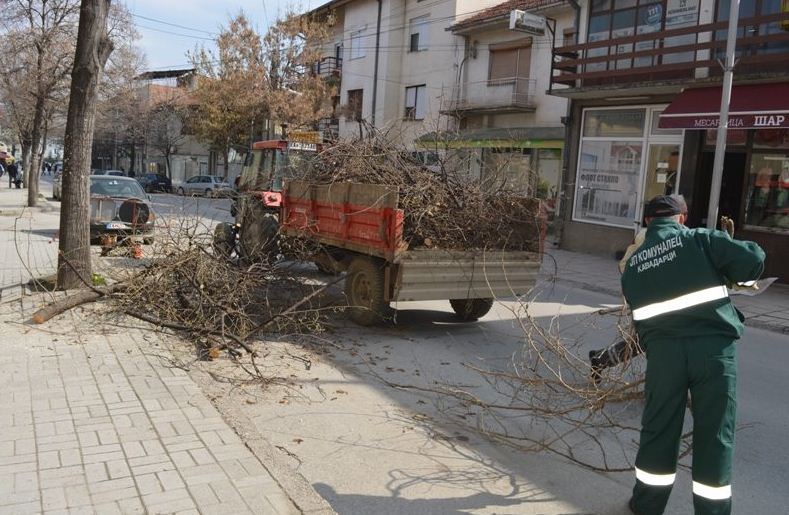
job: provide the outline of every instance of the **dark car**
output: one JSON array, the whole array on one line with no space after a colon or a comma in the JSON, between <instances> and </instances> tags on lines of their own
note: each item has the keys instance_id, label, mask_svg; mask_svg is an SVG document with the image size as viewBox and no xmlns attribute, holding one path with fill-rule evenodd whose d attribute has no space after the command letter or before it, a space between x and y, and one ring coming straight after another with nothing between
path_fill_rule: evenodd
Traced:
<instances>
[{"instance_id":1,"label":"dark car","mask_svg":"<svg viewBox=\"0 0 789 515\"><path fill-rule=\"evenodd\" d=\"M167 193L172 193L172 180L164 175L153 173L147 173L138 178L137 179L145 191L151 193L159 191Z\"/></svg>"},{"instance_id":2,"label":"dark car","mask_svg":"<svg viewBox=\"0 0 789 515\"><path fill-rule=\"evenodd\" d=\"M149 244L153 242L154 222L155 216L147 195L137 181L131 178L102 175L90 177L90 236L93 241L98 240L102 234L110 234L125 237L136 235L142 235L144 243Z\"/></svg>"}]
</instances>

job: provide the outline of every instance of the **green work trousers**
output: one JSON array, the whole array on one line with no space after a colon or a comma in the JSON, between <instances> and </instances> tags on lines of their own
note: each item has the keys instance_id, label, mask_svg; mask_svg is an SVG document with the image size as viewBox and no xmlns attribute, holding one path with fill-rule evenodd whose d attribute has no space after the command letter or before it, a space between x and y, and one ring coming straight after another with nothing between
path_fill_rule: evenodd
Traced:
<instances>
[{"instance_id":1,"label":"green work trousers","mask_svg":"<svg viewBox=\"0 0 789 515\"><path fill-rule=\"evenodd\" d=\"M692 468L695 515L727 515L731 513L731 467L734 443L736 400L736 344L730 339L707 337L646 342L647 366L645 390L646 402L643 415L639 449L636 460L636 483L633 493L634 508L638 515L658 515L663 513L673 485L688 396L690 391L693 422L693 445Z\"/></svg>"}]
</instances>

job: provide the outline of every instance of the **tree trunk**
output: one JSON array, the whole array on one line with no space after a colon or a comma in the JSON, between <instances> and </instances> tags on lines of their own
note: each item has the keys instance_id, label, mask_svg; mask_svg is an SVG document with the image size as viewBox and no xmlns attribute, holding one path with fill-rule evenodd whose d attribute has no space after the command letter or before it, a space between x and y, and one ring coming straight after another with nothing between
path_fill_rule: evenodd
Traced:
<instances>
[{"instance_id":1,"label":"tree trunk","mask_svg":"<svg viewBox=\"0 0 789 515\"><path fill-rule=\"evenodd\" d=\"M22 154L23 172L25 175L25 188L28 184L28 172L30 165L30 161L32 153L32 144L30 136L22 136L20 141L22 149Z\"/></svg>"},{"instance_id":2,"label":"tree trunk","mask_svg":"<svg viewBox=\"0 0 789 515\"><path fill-rule=\"evenodd\" d=\"M224 165L223 167L224 171L223 178L226 181L229 175L229 148L225 148L227 149L224 149Z\"/></svg>"},{"instance_id":3,"label":"tree trunk","mask_svg":"<svg viewBox=\"0 0 789 515\"><path fill-rule=\"evenodd\" d=\"M106 25L111 0L82 0L81 5L75 57L71 78L72 78L65 136L64 155L64 169L62 179L62 197L60 221L60 236L57 285L61 290L80 287L91 280L90 228L89 223L90 209L89 176L95 119L95 106L99 81L113 45L107 34Z\"/></svg>"},{"instance_id":4,"label":"tree trunk","mask_svg":"<svg viewBox=\"0 0 789 515\"><path fill-rule=\"evenodd\" d=\"M32 152L30 161L27 167L26 178L26 183L28 190L28 201L27 205L30 207L36 207L38 199L40 168L41 168L40 157L42 152L41 148L44 128L45 114L45 109L44 100L40 93L35 105L32 129Z\"/></svg>"},{"instance_id":5,"label":"tree trunk","mask_svg":"<svg viewBox=\"0 0 789 515\"><path fill-rule=\"evenodd\" d=\"M137 157L136 152L136 143L132 143L131 145L130 158L130 176L135 176L136 174L136 161Z\"/></svg>"}]
</instances>

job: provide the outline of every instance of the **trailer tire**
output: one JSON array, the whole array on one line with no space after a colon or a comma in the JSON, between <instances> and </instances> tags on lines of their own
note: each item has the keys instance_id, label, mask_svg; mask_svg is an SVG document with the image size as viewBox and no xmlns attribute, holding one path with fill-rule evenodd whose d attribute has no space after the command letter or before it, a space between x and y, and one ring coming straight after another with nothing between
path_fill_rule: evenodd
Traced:
<instances>
[{"instance_id":1,"label":"trailer tire","mask_svg":"<svg viewBox=\"0 0 789 515\"><path fill-rule=\"evenodd\" d=\"M353 259L349 266L345 281L345 292L348 303L348 317L358 325L371 326L392 318L392 310L385 298L385 276L383 262L359 255Z\"/></svg>"},{"instance_id":2,"label":"trailer tire","mask_svg":"<svg viewBox=\"0 0 789 515\"><path fill-rule=\"evenodd\" d=\"M475 321L487 314L489 312L493 305L494 300L490 298L482 298L480 299L452 299L449 301L452 308L458 316L464 321L468 322Z\"/></svg>"}]
</instances>

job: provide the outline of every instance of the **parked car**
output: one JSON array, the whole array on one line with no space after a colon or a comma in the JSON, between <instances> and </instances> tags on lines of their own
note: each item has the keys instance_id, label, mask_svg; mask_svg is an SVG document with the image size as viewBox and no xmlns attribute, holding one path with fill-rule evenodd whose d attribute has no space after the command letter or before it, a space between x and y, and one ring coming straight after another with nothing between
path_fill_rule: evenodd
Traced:
<instances>
[{"instance_id":1,"label":"parked car","mask_svg":"<svg viewBox=\"0 0 789 515\"><path fill-rule=\"evenodd\" d=\"M172 180L164 175L153 173L148 173L136 178L146 192L150 193L159 191L167 193L172 193Z\"/></svg>"},{"instance_id":2,"label":"parked car","mask_svg":"<svg viewBox=\"0 0 789 515\"><path fill-rule=\"evenodd\" d=\"M110 176L125 177L126 175L125 171L115 170L99 170L93 169L91 171L91 175L104 176Z\"/></svg>"},{"instance_id":3,"label":"parked car","mask_svg":"<svg viewBox=\"0 0 789 515\"><path fill-rule=\"evenodd\" d=\"M203 195L207 197L212 197L229 196L233 190L231 185L219 176L214 176L203 175L190 178L179 186L178 191L179 195Z\"/></svg>"},{"instance_id":4,"label":"parked car","mask_svg":"<svg viewBox=\"0 0 789 515\"><path fill-rule=\"evenodd\" d=\"M113 234L122 237L134 235L142 235L144 244L149 244L153 242L154 221L155 217L148 196L137 181L129 177L106 176L98 176L94 175L89 177L90 183L90 237L92 241L96 241L104 234Z\"/></svg>"}]
</instances>

